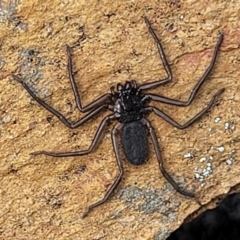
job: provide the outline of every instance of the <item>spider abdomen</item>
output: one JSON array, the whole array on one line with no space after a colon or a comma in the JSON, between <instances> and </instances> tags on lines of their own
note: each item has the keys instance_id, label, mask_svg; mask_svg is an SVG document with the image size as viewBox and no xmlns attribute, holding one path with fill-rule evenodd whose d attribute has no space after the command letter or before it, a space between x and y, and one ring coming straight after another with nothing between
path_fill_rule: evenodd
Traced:
<instances>
[{"instance_id":1,"label":"spider abdomen","mask_svg":"<svg viewBox=\"0 0 240 240\"><path fill-rule=\"evenodd\" d=\"M124 123L121 130L121 140L124 153L126 158L131 164L136 165L140 165L146 162L148 158L148 144L147 140L146 129L142 122L138 121L131 121L133 122Z\"/></svg>"}]
</instances>

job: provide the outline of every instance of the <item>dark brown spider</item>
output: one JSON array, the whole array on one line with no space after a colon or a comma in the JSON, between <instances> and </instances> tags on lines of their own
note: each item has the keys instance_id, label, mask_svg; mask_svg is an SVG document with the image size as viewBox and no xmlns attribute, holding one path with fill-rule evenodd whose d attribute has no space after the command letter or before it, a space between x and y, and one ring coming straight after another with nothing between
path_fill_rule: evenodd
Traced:
<instances>
[{"instance_id":1,"label":"dark brown spider","mask_svg":"<svg viewBox=\"0 0 240 240\"><path fill-rule=\"evenodd\" d=\"M124 85L118 84L116 93L113 86L109 89L111 93L107 93L101 96L85 107L82 106L79 93L76 85L72 71L72 62L69 45L67 46L68 66L69 76L78 109L83 113L88 112L85 116L79 120L73 123L70 122L59 112L37 97L21 78L17 76L13 76L41 106L45 108L54 115L68 127L72 129L80 126L88 121L105 109L112 111L113 113L105 117L100 124L90 146L87 150L72 152L53 152L41 151L33 152L32 155L44 154L49 156L58 157L81 156L90 153L97 145L107 123L112 120L117 120L118 122L112 130L112 141L116 157L119 170L119 174L111 186L106 193L103 199L89 206L83 215L84 218L90 210L104 203L119 183L123 174L123 168L121 160L116 136L119 131L121 132L121 141L126 158L131 164L138 165L145 163L148 157L148 147L146 129L149 131L154 147L159 165L160 170L163 175L178 192L192 198L194 194L181 189L164 168L156 135L150 122L145 119L145 115L152 112L166 121L179 129L183 129L188 127L210 109L214 102L215 98L223 92L224 88L220 89L212 98L205 109L204 109L186 123L182 125L157 108L145 104L151 100L177 106L187 106L191 104L198 91L210 73L214 65L218 51L223 40L223 34L220 35L212 57L211 63L192 91L187 101L181 101L154 94L143 94L142 91L157 87L172 81L172 74L161 44L159 40L146 17L144 19L149 31L157 45L159 54L167 74L167 78L152 82L143 84L138 86L135 80L127 81Z\"/></svg>"}]
</instances>

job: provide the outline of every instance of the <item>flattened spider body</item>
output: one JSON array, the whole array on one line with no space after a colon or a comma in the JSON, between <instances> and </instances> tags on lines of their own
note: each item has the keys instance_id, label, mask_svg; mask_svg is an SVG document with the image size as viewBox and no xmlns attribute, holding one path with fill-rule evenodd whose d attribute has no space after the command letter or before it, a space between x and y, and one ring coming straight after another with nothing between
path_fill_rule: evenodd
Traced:
<instances>
[{"instance_id":1,"label":"flattened spider body","mask_svg":"<svg viewBox=\"0 0 240 240\"><path fill-rule=\"evenodd\" d=\"M117 93L114 92L112 88L112 94L117 97L113 100L114 106L114 116L119 122L123 124L120 131L121 141L124 153L126 158L131 164L136 165L140 165L146 162L148 158L148 145L146 133L146 128L140 120L143 119L145 111L144 109L144 105L141 99L140 91L138 91L136 81L127 82L123 85L119 84L117 86Z\"/></svg>"},{"instance_id":2,"label":"flattened spider body","mask_svg":"<svg viewBox=\"0 0 240 240\"><path fill-rule=\"evenodd\" d=\"M134 121L132 122L128 122L123 125L121 129L121 141L124 153L126 158L131 164L136 165L140 165L148 161L148 144L146 132L146 128L141 121Z\"/></svg>"},{"instance_id":3,"label":"flattened spider body","mask_svg":"<svg viewBox=\"0 0 240 240\"><path fill-rule=\"evenodd\" d=\"M146 113L152 112L165 120L172 125L180 129L186 128L201 117L213 105L215 98L223 92L224 88L215 93L207 106L185 124L181 125L169 116L157 108L146 104L147 102L154 101L172 105L185 107L191 104L198 91L209 75L214 65L218 51L223 40L223 34L221 34L216 45L210 65L194 87L187 101L181 101L154 94L144 94L143 91L154 88L172 81L172 74L161 44L156 34L153 30L147 18L143 17L149 31L156 43L160 57L167 74L165 79L139 85L134 81L126 82L124 85L118 84L116 93L113 88L109 89L111 93L107 93L101 96L86 106L82 106L79 93L74 78L72 70L72 62L69 45L67 46L68 66L69 76L77 107L81 112L86 113L81 119L73 123L68 120L58 111L36 96L24 81L19 76L13 75L14 79L18 81L36 101L54 115L68 127L73 129L78 127L87 122L106 108L113 112L102 120L92 141L90 147L86 150L71 152L54 152L40 151L32 153L33 155L44 154L50 156L57 157L80 156L88 154L97 146L101 136L108 122L112 120L117 120L118 122L114 127L111 134L114 151L116 158L119 172L113 183L107 191L103 199L89 206L83 215L84 218L90 210L102 204L108 199L110 195L120 182L123 174L123 168L118 145L117 136L120 132L123 150L128 161L135 165L140 165L147 161L148 154L147 129L153 144L161 173L179 193L191 197L195 195L180 188L177 184L164 168L162 159L156 135L150 122L145 117Z\"/></svg>"}]
</instances>

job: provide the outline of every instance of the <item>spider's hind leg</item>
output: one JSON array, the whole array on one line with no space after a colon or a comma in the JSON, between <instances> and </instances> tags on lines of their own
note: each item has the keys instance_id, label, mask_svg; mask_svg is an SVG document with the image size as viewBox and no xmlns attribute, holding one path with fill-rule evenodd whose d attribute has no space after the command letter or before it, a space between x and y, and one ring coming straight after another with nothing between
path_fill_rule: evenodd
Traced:
<instances>
[{"instance_id":1,"label":"spider's hind leg","mask_svg":"<svg viewBox=\"0 0 240 240\"><path fill-rule=\"evenodd\" d=\"M113 115L107 115L102 121L97 130L89 148L86 150L79 151L73 152L56 152L40 151L32 152L31 155L37 155L41 154L54 157L65 157L76 156L80 156L85 155L91 152L98 144L101 136L105 128L105 127L109 121L115 118L115 116Z\"/></svg>"},{"instance_id":2,"label":"spider's hind leg","mask_svg":"<svg viewBox=\"0 0 240 240\"><path fill-rule=\"evenodd\" d=\"M89 211L98 206L106 202L111 194L120 182L123 174L123 166L121 161L120 154L118 146L118 144L116 136L118 132L121 125L120 123L117 123L113 129L112 132L111 137L112 135L112 141L116 158L117 159L117 163L119 170L117 177L112 184L105 194L104 198L101 200L89 206L86 210L82 216L84 218L89 212Z\"/></svg>"},{"instance_id":3,"label":"spider's hind leg","mask_svg":"<svg viewBox=\"0 0 240 240\"><path fill-rule=\"evenodd\" d=\"M194 197L194 194L190 192L183 190L174 180L168 173L165 169L163 165L163 161L161 155L158 143L156 135L152 126L151 127L151 123L145 119L142 119L143 124L146 125L150 133L154 147L156 153L159 166L160 170L162 174L174 188L175 190L183 195L190 197Z\"/></svg>"}]
</instances>

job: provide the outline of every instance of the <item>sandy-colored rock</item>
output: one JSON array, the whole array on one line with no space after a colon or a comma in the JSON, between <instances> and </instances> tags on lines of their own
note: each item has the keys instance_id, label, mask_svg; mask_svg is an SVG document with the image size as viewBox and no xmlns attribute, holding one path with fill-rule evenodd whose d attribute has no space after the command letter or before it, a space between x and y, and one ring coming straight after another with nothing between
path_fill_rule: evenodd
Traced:
<instances>
[{"instance_id":1,"label":"sandy-colored rock","mask_svg":"<svg viewBox=\"0 0 240 240\"><path fill-rule=\"evenodd\" d=\"M56 239L60 240L73 239L95 240L100 239L163 239L186 219L201 208L196 201L177 194L160 174L152 144L150 142L150 158L147 164L137 167L132 166L123 159L125 173L121 183L107 202L90 212L86 218L80 219L87 206L101 199L118 172L111 141L112 123L107 129L98 148L90 154L82 157L57 158L28 155L34 151L41 150L64 151L74 151L88 148L100 122L107 112L79 128L72 130L63 125L58 119L37 104L20 85L11 76L14 72L22 75L33 91L72 121L79 119L84 115L78 112L68 78L65 45L71 45L75 75L84 106L105 92L109 92L110 86L131 79L137 80L139 84L159 79L163 79L166 75L158 54L156 45L148 32L142 16L147 16L162 43L173 73L174 81L151 92L178 99L186 100L195 84L209 65L219 33L224 32L224 39L214 69L191 106L184 108L153 103L182 124L206 106L215 92L221 88L226 89L209 112L193 125L185 130L179 130L153 114L148 117L156 131L167 171L180 183L196 193L197 199L204 205L225 194L239 184L240 165L239 160L239 104L240 98L239 89L240 3L236 1L135 1L62 1L58 0L32 1L22 1L0 1L1 42L0 61L0 185L0 239ZM209 167L209 176L199 177L205 175L201 172Z\"/></svg>"}]
</instances>

